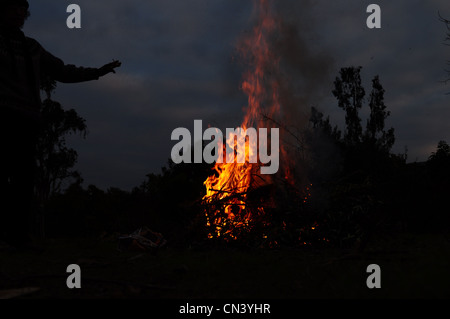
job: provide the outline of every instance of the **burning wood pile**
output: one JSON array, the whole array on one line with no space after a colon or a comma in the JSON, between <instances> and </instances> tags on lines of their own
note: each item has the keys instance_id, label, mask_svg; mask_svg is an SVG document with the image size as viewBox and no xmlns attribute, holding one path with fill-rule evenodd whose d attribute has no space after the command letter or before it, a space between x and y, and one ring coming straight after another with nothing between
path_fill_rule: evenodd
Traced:
<instances>
[{"instance_id":1,"label":"burning wood pile","mask_svg":"<svg viewBox=\"0 0 450 319\"><path fill-rule=\"evenodd\" d=\"M209 232L208 237L211 238L237 239L242 234L248 232L256 227L260 227L268 226L266 210L274 206L270 194L272 185L268 185L256 172L258 165L232 163L228 169L230 172L226 179L223 177L226 172L218 171L218 175L210 176L205 182L207 189L207 194L203 199Z\"/></svg>"},{"instance_id":2,"label":"burning wood pile","mask_svg":"<svg viewBox=\"0 0 450 319\"><path fill-rule=\"evenodd\" d=\"M304 150L298 145L299 137L292 143L286 142L295 135L286 130L280 132L282 141L276 150L282 163L277 173L273 175L265 175L260 172L262 166L260 158L255 163L248 160L262 148L274 150L269 146L254 142L247 136L228 135L225 142L219 140L219 147L225 149L227 145L235 145L232 157L216 163L214 167L214 173L205 180L206 194L202 199L209 239L237 240L250 234L264 240L270 240L270 229L274 227L286 227L286 223L281 216L273 216L276 208L285 205L282 201L286 193L289 193L290 201L296 205L301 205L306 201L309 191L304 187L305 181L295 180L293 172L295 167L302 164L297 155ZM280 80L283 76L279 69L280 58L274 49L274 39L280 32L281 25L277 16L273 13L268 0L259 0L257 9L258 21L252 32L242 42L238 49L250 67L243 75L242 89L248 97L248 102L240 132L244 135L248 128L280 128L278 123L285 123L289 114L285 113L283 107L285 99L283 85ZM238 149L235 139L245 141L245 153ZM238 157L245 158L245 161L237 161ZM284 195L279 196L280 189L284 191ZM231 155L223 152L224 158Z\"/></svg>"}]
</instances>

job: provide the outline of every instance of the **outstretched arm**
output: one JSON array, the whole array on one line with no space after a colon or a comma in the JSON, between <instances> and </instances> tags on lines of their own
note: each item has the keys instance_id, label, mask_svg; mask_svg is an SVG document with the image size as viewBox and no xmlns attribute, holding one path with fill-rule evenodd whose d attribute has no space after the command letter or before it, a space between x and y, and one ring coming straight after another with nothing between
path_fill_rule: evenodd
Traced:
<instances>
[{"instance_id":1,"label":"outstretched arm","mask_svg":"<svg viewBox=\"0 0 450 319\"><path fill-rule=\"evenodd\" d=\"M73 83L89 81L93 80L97 80L101 77L109 73L115 73L115 68L119 67L121 66L121 62L114 60L114 61L103 66L99 68L91 68L77 67L73 65L62 65L59 70L55 75L55 79L60 82L67 83Z\"/></svg>"},{"instance_id":2,"label":"outstretched arm","mask_svg":"<svg viewBox=\"0 0 450 319\"><path fill-rule=\"evenodd\" d=\"M105 75L109 73L115 73L115 68L117 68L121 66L121 62L116 60L113 60L113 62L106 64L100 68L99 67L98 72L100 77Z\"/></svg>"},{"instance_id":3,"label":"outstretched arm","mask_svg":"<svg viewBox=\"0 0 450 319\"><path fill-rule=\"evenodd\" d=\"M99 68L92 68L78 67L74 65L65 65L62 60L54 56L41 47L43 51L41 58L41 71L57 81L65 83L74 83L95 80L109 73L115 73L115 69L121 66L121 62L116 60L106 64Z\"/></svg>"}]
</instances>

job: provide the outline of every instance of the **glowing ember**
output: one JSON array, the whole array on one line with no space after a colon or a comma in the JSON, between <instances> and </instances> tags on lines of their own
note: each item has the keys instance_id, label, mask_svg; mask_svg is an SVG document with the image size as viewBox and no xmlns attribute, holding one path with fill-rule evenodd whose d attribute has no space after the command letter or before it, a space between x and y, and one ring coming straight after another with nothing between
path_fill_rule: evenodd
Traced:
<instances>
[{"instance_id":1,"label":"glowing ember","mask_svg":"<svg viewBox=\"0 0 450 319\"><path fill-rule=\"evenodd\" d=\"M219 140L218 145L224 159L215 163L214 173L205 180L206 193L202 201L204 205L209 238L220 238L227 241L239 239L251 231L262 241L266 240L269 246L278 245L277 240L272 235L270 226L285 231L292 228L292 222L284 221L282 215L274 216L274 207L284 203L286 211L292 211L292 203L305 205L310 197L310 189L298 190L295 185L306 185L304 179L299 183L293 178L299 179L299 173L296 169L306 160L296 157L299 152L304 156L302 141L285 126L293 116L288 114L286 103L290 105L292 113L292 102L298 100L293 98L296 93L286 86L285 67L280 69L281 53L277 46L280 37L287 29L282 20L274 13L268 0L257 0L257 23L248 36L241 41L238 50L248 66L248 70L243 74L242 90L248 97L243 122L238 129L226 137L226 141ZM261 149L272 150L273 142L268 145L258 143L245 134L249 128L270 130L282 127L285 134L277 150L282 164L277 174L271 175L261 175L260 168L264 162ZM280 196L281 185L290 191ZM238 147L236 141L245 141L245 148ZM257 161L248 161L258 154L261 154Z\"/></svg>"},{"instance_id":2,"label":"glowing ember","mask_svg":"<svg viewBox=\"0 0 450 319\"><path fill-rule=\"evenodd\" d=\"M203 198L203 202L206 206L207 225L213 229L209 234L209 238L220 237L227 239L236 239L241 233L251 230L256 220L262 220L265 213L262 203L249 202L249 196L254 189L271 184L271 177L259 175L260 164L249 163L248 158L254 154L258 154L257 144L246 139L245 154L240 154L235 146L235 160L228 158L221 163L216 163L214 168L215 174L207 178L204 184L206 188L206 194ZM242 89L248 96L248 104L241 131L243 135L248 127L262 127L261 113L271 117L281 110L277 89L278 85L275 80L269 81L264 75L278 68L278 60L271 52L268 40L276 30L277 22L271 14L267 0L259 0L259 22L249 37L244 40L240 49L243 55L251 61L251 69L244 74ZM234 135L227 136L227 145L234 145ZM244 157L246 159L245 163L239 163L238 159ZM289 179L289 172L284 172L285 179ZM223 147L223 141L219 141L219 146ZM268 236L262 234L263 238Z\"/></svg>"}]
</instances>

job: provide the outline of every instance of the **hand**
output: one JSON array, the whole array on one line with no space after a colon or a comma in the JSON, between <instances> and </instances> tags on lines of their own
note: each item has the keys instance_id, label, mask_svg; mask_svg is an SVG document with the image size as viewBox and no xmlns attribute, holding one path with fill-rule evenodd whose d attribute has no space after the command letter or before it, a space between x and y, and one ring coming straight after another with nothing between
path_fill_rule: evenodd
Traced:
<instances>
[{"instance_id":1,"label":"hand","mask_svg":"<svg viewBox=\"0 0 450 319\"><path fill-rule=\"evenodd\" d=\"M121 62L116 60L113 61L113 62L106 64L100 68L99 69L100 76L103 76L109 73L116 73L114 69L121 66Z\"/></svg>"}]
</instances>

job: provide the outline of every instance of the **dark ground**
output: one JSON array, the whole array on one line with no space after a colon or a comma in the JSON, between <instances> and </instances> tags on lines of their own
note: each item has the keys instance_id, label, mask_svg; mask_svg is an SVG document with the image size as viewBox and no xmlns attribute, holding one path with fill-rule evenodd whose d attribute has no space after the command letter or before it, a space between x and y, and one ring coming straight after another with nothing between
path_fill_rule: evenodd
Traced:
<instances>
[{"instance_id":1,"label":"dark ground","mask_svg":"<svg viewBox=\"0 0 450 319\"><path fill-rule=\"evenodd\" d=\"M0 295L7 296L5 290L34 287L38 291L14 297L20 299L72 299L76 298L89 299L224 299L268 299L363 298L403 299L418 298L433 299L450 298L450 234L410 234L406 233L374 240L361 253L355 254L350 251L333 248L276 249L208 248L200 245L181 250L168 245L155 253L132 251L119 251L115 237L107 240L89 239L49 239L41 242L44 251L0 251ZM381 267L381 289L367 289L367 265L376 263ZM81 268L81 289L68 289L66 285L68 264L78 264Z\"/></svg>"}]
</instances>

